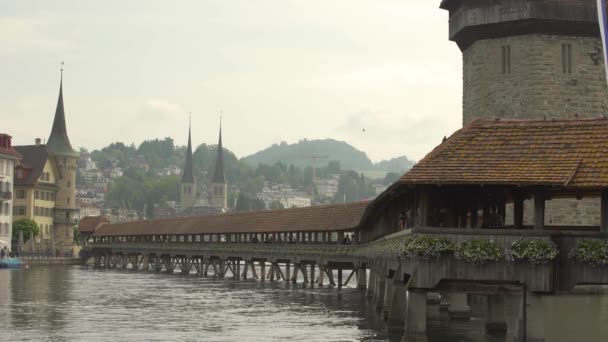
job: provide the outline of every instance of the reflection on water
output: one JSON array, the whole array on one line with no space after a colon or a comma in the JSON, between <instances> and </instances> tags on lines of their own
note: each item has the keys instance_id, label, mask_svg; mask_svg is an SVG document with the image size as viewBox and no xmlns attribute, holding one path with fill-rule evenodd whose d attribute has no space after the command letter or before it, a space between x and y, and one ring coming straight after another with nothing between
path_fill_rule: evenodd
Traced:
<instances>
[{"instance_id":1,"label":"reflection on water","mask_svg":"<svg viewBox=\"0 0 608 342\"><path fill-rule=\"evenodd\" d=\"M106 341L110 340L161 341L285 341L401 341L401 332L390 332L371 306L363 293L354 289L304 288L283 283L262 282L253 280L240 281L140 272L112 270L98 270L76 267L35 267L25 270L0 270L0 341L17 341L45 340L60 341ZM546 303L547 321L562 322L547 334L547 342L581 340L581 329L595 329L594 339L582 339L593 342L596 336L606 337L606 327L592 322L608 322L608 297L573 296L564 302L550 302ZM466 322L449 321L444 313L440 313L437 306L429 306L428 335L430 342L466 341L479 342L503 342L505 338L484 335L484 321L477 318ZM574 330L562 328L569 325L578 326ZM572 314L586 310L582 316Z\"/></svg>"}]
</instances>

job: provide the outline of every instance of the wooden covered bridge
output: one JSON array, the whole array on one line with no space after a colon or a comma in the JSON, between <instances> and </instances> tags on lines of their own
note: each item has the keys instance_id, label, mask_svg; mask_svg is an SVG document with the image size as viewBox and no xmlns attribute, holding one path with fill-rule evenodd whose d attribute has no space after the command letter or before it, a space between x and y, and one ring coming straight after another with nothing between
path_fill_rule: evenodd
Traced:
<instances>
[{"instance_id":1,"label":"wooden covered bridge","mask_svg":"<svg viewBox=\"0 0 608 342\"><path fill-rule=\"evenodd\" d=\"M90 236L87 252L97 267L116 267L187 273L225 277L275 279L321 286L354 284L367 292L386 319L404 328L409 340L425 339L427 293L440 292L448 299L452 317L467 317L467 293L489 294L487 323L514 335L527 333L529 338L543 338L543 297L587 284L608 284L608 271L600 261L577 256L586 248L602 248L608 236L608 119L553 121L517 121L477 120L466 126L441 144L374 201L316 207L230 214L204 217L146 221L101 226ZM551 206L552 210L573 210L573 203L591 198L597 201L596 220L590 224L566 225L546 220L547 205L562 201L565 206ZM506 322L506 308L514 294L519 294L518 307L524 317L534 317L535 325L522 328L520 321ZM521 306L522 298L527 298L528 306ZM350 273L343 278L343 269Z\"/></svg>"}]
</instances>

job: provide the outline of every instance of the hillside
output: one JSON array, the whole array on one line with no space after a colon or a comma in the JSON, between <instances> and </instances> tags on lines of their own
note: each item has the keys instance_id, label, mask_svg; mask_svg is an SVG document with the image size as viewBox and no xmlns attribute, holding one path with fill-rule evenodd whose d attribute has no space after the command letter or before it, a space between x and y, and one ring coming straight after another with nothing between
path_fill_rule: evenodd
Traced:
<instances>
[{"instance_id":1,"label":"hillside","mask_svg":"<svg viewBox=\"0 0 608 342\"><path fill-rule=\"evenodd\" d=\"M280 161L287 165L292 164L298 167L306 167L312 164L311 156L327 156L327 158L319 159L316 166L326 166L330 161L339 160L342 170L352 170L361 172L365 171L402 172L410 168L413 163L404 156L391 159L374 164L363 151L358 150L348 143L331 139L319 140L307 140L305 139L293 144L288 144L284 142L280 144L275 144L263 150L241 159L255 168L260 164L272 165Z\"/></svg>"}]
</instances>

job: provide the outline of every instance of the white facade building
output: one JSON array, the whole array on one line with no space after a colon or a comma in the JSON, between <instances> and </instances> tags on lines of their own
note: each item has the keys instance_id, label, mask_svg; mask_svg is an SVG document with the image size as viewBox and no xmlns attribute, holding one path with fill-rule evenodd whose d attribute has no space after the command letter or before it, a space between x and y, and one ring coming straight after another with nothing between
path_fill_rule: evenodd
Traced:
<instances>
[{"instance_id":1,"label":"white facade building","mask_svg":"<svg viewBox=\"0 0 608 342\"><path fill-rule=\"evenodd\" d=\"M11 250L12 230L13 191L14 177L15 161L20 159L19 153L11 146L11 136L4 134L0 134L0 248L5 248L10 251Z\"/></svg>"}]
</instances>

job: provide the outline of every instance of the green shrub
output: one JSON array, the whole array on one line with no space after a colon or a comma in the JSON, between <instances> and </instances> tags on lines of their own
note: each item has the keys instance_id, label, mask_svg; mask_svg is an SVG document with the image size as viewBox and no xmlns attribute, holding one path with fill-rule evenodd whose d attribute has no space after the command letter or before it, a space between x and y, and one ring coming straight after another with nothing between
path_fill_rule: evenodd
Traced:
<instances>
[{"instance_id":1,"label":"green shrub","mask_svg":"<svg viewBox=\"0 0 608 342\"><path fill-rule=\"evenodd\" d=\"M503 258L503 253L500 247L492 241L480 240L472 240L468 241L464 241L456 246L455 254L456 258L472 263L478 264L482 264L499 261Z\"/></svg>"},{"instance_id":2,"label":"green shrub","mask_svg":"<svg viewBox=\"0 0 608 342\"><path fill-rule=\"evenodd\" d=\"M506 258L511 261L518 262L528 261L534 265L539 265L548 263L554 260L559 253L558 249L554 243L548 240L537 238L522 238L512 244L511 248L507 252Z\"/></svg>"},{"instance_id":3,"label":"green shrub","mask_svg":"<svg viewBox=\"0 0 608 342\"><path fill-rule=\"evenodd\" d=\"M424 235L418 235L411 240L407 245L405 251L405 256L427 260L437 259L441 256L454 253L455 249L455 244L449 239Z\"/></svg>"},{"instance_id":4,"label":"green shrub","mask_svg":"<svg viewBox=\"0 0 608 342\"><path fill-rule=\"evenodd\" d=\"M597 267L604 267L608 266L608 241L596 240L583 240L580 244L570 251L569 256L570 259L576 262L584 264L588 264Z\"/></svg>"}]
</instances>

